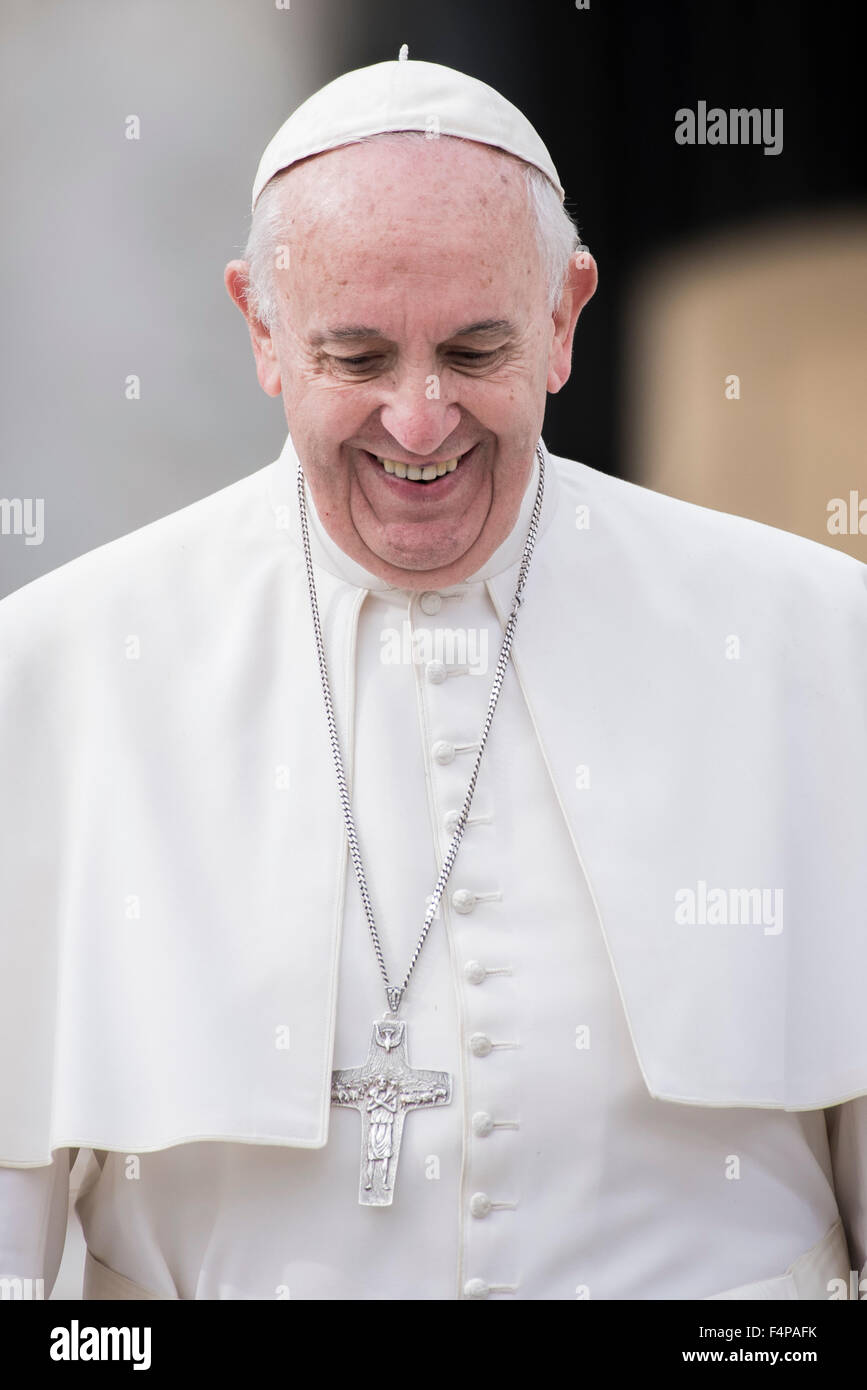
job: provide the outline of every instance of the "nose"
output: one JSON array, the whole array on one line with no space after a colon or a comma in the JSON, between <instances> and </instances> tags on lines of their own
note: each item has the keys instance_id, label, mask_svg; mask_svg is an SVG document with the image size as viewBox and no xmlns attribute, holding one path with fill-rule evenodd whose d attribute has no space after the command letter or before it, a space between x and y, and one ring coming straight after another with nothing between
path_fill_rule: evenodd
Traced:
<instances>
[{"instance_id":1,"label":"nose","mask_svg":"<svg viewBox=\"0 0 867 1390\"><path fill-rule=\"evenodd\" d=\"M458 404L439 399L440 382L437 376L419 376L410 373L390 394L388 401L382 406L380 418L384 428L403 450L421 457L428 457L436 453L459 424L462 415Z\"/></svg>"}]
</instances>

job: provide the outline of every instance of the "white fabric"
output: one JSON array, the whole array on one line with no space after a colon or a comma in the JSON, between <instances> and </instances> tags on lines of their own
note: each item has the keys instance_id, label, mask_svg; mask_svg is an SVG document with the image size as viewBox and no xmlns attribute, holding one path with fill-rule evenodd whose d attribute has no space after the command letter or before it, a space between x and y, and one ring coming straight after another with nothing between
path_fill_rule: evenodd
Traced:
<instances>
[{"instance_id":1,"label":"white fabric","mask_svg":"<svg viewBox=\"0 0 867 1390\"><path fill-rule=\"evenodd\" d=\"M563 200L564 192L546 146L523 113L489 85L447 66L408 59L384 62L343 74L300 105L275 134L263 153L253 185L252 208L266 183L279 171L302 159L378 133L409 130L425 131L431 135L451 135L498 147L539 168L549 179Z\"/></svg>"},{"instance_id":2,"label":"white fabric","mask_svg":"<svg viewBox=\"0 0 867 1390\"><path fill-rule=\"evenodd\" d=\"M734 1300L777 1300L867 1297L867 1100L861 1099L826 1112L834 1184L843 1222L836 1221L824 1237L777 1275L710 1294L708 1298ZM65 1224L67 1183L70 1166L68 1151L62 1149L49 1167L25 1170L0 1167L0 1275L20 1280L4 1297L47 1297L52 1289L60 1261ZM105 1265L89 1250L84 1275L85 1299L142 1299L177 1298L176 1291L156 1293ZM145 1263L130 1241L127 1247L114 1231L110 1240L118 1258L139 1268ZM116 1204L107 1183L97 1201L103 1205L102 1225L109 1226L111 1211L118 1215L126 1200ZM764 1248L765 1212L756 1208L754 1238L757 1268ZM398 1281L408 1270L398 1262L390 1267L397 1298L408 1295ZM562 1246L568 1255L573 1251L567 1226L558 1221ZM681 1226L677 1201L665 1206L677 1232ZM262 1247L265 1258L273 1240L273 1223L269 1220ZM164 1212L173 1202L164 1192L155 1205ZM180 1188L178 1200L195 1198L194 1188ZM673 1180L678 1181L683 1175L682 1148ZM418 1265L410 1264L407 1274L414 1287ZM620 1220L612 1231L612 1239L620 1238L624 1222ZM100 1170L92 1160L88 1186ZM653 1288L638 1296L655 1298L660 1295ZM241 1266L232 1264L236 1287ZM166 1182L176 1180L178 1174L165 1172ZM789 1183L789 1173L780 1173L781 1183ZM336 1250L329 1248L329 1260L335 1261ZM772 1127L780 1117L770 1115ZM648 1256L641 1250L642 1267ZM40 1278L45 1288L35 1289Z\"/></svg>"},{"instance_id":3,"label":"white fabric","mask_svg":"<svg viewBox=\"0 0 867 1390\"><path fill-rule=\"evenodd\" d=\"M129 1180L125 1155L111 1155L77 1208L94 1257L152 1292L189 1299L274 1298L280 1288L301 1299L455 1298L472 1279L513 1287L518 1298L573 1299L580 1284L595 1297L701 1297L784 1269L823 1237L836 1218L823 1115L669 1106L650 1099L635 1061L599 926L516 681L504 684L474 799L474 815L489 818L469 826L450 880L446 906L422 953L405 1000L410 1063L453 1073L454 1104L407 1118L394 1207L383 1212L359 1206L360 1117L355 1111L333 1111L328 1145L314 1152L199 1144L141 1157L141 1177ZM440 766L430 752L440 740L473 745L483 722L500 628L482 583L443 590L440 613L426 616L417 597L380 588L360 609L357 641L354 806L371 889L395 976L407 966L449 836L443 819L461 803L475 748ZM352 869L348 865L334 1065L355 1066L365 1057L372 1023L386 1005ZM490 664L484 674L455 673L439 684L427 679L424 666L382 664L383 638L407 621L418 632L447 628L485 634ZM475 1138L471 1118L480 1112L521 1127ZM476 1219L468 1211L474 1193L517 1205ZM512 973L472 985L463 972L471 960ZM476 1058L467 1043L478 1032L506 1046ZM450 906L463 889L482 896L469 913ZM740 1155L741 1179L725 1179L726 1155ZM577 1049L576 1028L590 1027L590 1048Z\"/></svg>"},{"instance_id":4,"label":"white fabric","mask_svg":"<svg viewBox=\"0 0 867 1390\"><path fill-rule=\"evenodd\" d=\"M187 866L188 917L171 916L199 976L183 977L150 899L175 855L158 841L142 876L142 916L123 921L156 933L160 950L133 947L144 991L161 966L177 1004L124 1035L120 1021L134 996L121 997L119 1015L75 1018L61 990L62 1039L55 1076L59 1111L98 1150L78 1205L91 1251L89 1296L106 1296L94 1268L129 1283L125 1297L530 1298L818 1297L845 1255L837 1225L839 1205L863 1259L865 1100L831 1111L842 1180L835 1169L823 1114L723 1104L667 1104L647 1094L606 945L619 934L600 922L562 807L581 744L563 739L558 760L530 722L541 691L526 676L541 656L525 647L506 681L474 803L475 822L466 833L444 908L407 994L411 1063L454 1072L455 1103L407 1119L396 1203L384 1212L357 1206L360 1117L335 1111L325 1148L264 1134L250 1122L268 1092L262 1057L249 1050L226 1076L221 1070L254 1031L285 1067L281 1101L292 1115L293 1086L331 1026L321 965L281 997L269 983L290 984L298 942L308 942L303 971L337 947L316 901L298 926L283 904L311 892L298 855L243 784L274 772L269 667L253 654L283 631L298 686L302 628L285 625L286 572L270 583L267 542L248 482L214 498L138 536L159 542L167 594L184 564L219 615L228 665L209 682L226 731L218 741L235 796L226 821L239 840L228 868L218 853ZM396 973L409 956L447 838L443 816L460 805L472 750L443 765L431 755L438 739L470 744L477 739L502 630L491 597L507 610L534 492L533 478L518 526L474 582L445 591L439 615L425 615L419 599L367 576L327 539L308 500L335 695L354 720L341 719L344 750L355 747L353 794L374 900ZM383 999L350 866L333 848L345 923L339 959L334 1066L360 1062ZM381 662L383 630L461 628L487 636L488 670L430 682L419 667ZM35 1228L53 1230L56 1249L60 1155L52 1168L0 1169L0 1208L18 1264ZM196 818L208 811L211 777L186 686L212 639L193 621L174 690L184 716L159 704L164 684L152 674L150 700L192 747L183 765L204 789ZM545 509L532 576L550 564L558 527L570 522L569 544L586 547L623 485L601 484L609 507L591 505L591 532L574 532L571 466L549 458ZM106 875L118 875L116 853L134 841L127 824L91 864L89 957L90 1009L102 1009L111 978L100 942L110 925L99 909ZM125 560L122 613L139 597L138 575L151 579L152 620L143 635L141 660L171 619L153 594L156 566L131 541L102 559ZM277 540L298 560L293 518L294 457L288 444L278 467L253 478L272 487ZM295 778L301 846L321 879L327 855L309 829L336 793L326 759L323 797ZM38 1145L8 1111L4 1153L38 1163ZM284 878L262 891L254 846L262 837L280 853ZM346 593L354 639L341 663L330 577ZM814 1072L829 1102L837 1098L842 1050L828 1047ZM688 1076L716 1102L725 1071L704 1053ZM191 1142L208 1103L238 1142ZM297 698L284 707L301 744L315 743L316 722ZM687 1012L694 975L666 981L665 1012ZM580 588L565 588L586 661L590 645ZM139 1086L127 1111L105 1103L107 1074L122 1097L124 1075ZM189 1009L212 1050L208 1068L183 1032ZM470 959L512 971L472 985L463 970ZM466 1049L477 1031L513 1046L476 1058ZM633 987L626 1006L647 1043L645 995ZM471 1118L480 1112L518 1126L476 1136ZM254 904L235 918L218 910L224 895L239 904L242 878ZM477 1191L509 1206L474 1219L469 1201ZM567 688L593 728L594 705L574 675ZM101 829L95 784L73 801ZM450 896L463 887L483 896L470 913L454 911ZM144 1039L159 1044L161 1029L177 1039L149 1068ZM93 1142L106 1127L116 1136L149 1134L148 1145ZM214 983L221 989L219 1012L196 1000ZM618 596L597 585L594 600L616 614ZM82 939L71 930L63 961L71 970ZM98 1068L97 1042L127 1065ZM656 1035L643 1061L671 1063ZM268 615L267 628L248 633L250 608ZM17 1228L7 1217L16 1193L26 1194ZM289 1026L290 1050L274 1049L275 1029ZM527 598L518 634L538 621ZM637 744L627 722L616 727L633 755ZM590 1048L576 1048L576 1028L590 1027ZM755 1038L756 1021L745 1007L738 1022ZM74 1130L43 1131L53 1149ZM227 747L231 710L242 749ZM239 571L253 569L250 591L238 592ZM111 625L122 640L137 628L129 621ZM158 782L151 795L163 811L170 803ZM283 938L263 931L273 909ZM610 837L622 829L622 814L605 822ZM139 1176L130 1176L129 1153L141 1154ZM232 560L232 527L245 564ZM213 1090L203 1101L195 1087L204 1078ZM728 990L729 1029L738 995ZM96 666L110 677L114 653ZM861 574L844 562L836 577ZM845 979L835 995L845 1013Z\"/></svg>"},{"instance_id":5,"label":"white fabric","mask_svg":"<svg viewBox=\"0 0 867 1390\"><path fill-rule=\"evenodd\" d=\"M290 440L277 462L239 483L51 573L0 603L0 766L0 871L4 908L0 964L0 1163L43 1165L60 1146L142 1152L206 1138L317 1147L326 1143L346 848L323 712L297 528L294 457ZM600 919L642 1073L652 1096L704 1104L823 1108L867 1092L867 1035L862 1025L867 952L867 805L867 569L837 552L750 522L689 506L549 456L545 511L512 659ZM321 567L319 595L341 737L348 746L355 689L354 641L365 590ZM712 886L784 889L785 928L677 924L674 894L703 880ZM482 574L501 622L511 602L523 536L518 528ZM738 637L742 659L726 661L726 640ZM281 1025L292 1030L289 1051L274 1046ZM590 787L576 786L577 765L590 769ZM589 530L575 529L579 505L590 519Z\"/></svg>"},{"instance_id":6,"label":"white fabric","mask_svg":"<svg viewBox=\"0 0 867 1390\"><path fill-rule=\"evenodd\" d=\"M822 1240L798 1258L782 1275L707 1296L711 1300L758 1301L828 1300L831 1295L841 1299L863 1297L867 1288L856 1294L851 1276L847 1277L848 1258L845 1234L838 1220ZM83 1284L83 1297L88 1300L162 1300L168 1296L154 1294L106 1266L87 1251ZM406 1290L397 1288L392 1297L399 1298ZM589 1290L584 1286L581 1297L589 1297Z\"/></svg>"},{"instance_id":7,"label":"white fabric","mask_svg":"<svg viewBox=\"0 0 867 1390\"><path fill-rule=\"evenodd\" d=\"M842 1283L847 1298L855 1295L850 1293L852 1282L848 1277L849 1257L842 1221L837 1221L822 1240L792 1263L783 1275L724 1291L709 1297L716 1300L739 1301L763 1301L828 1300L838 1283Z\"/></svg>"},{"instance_id":8,"label":"white fabric","mask_svg":"<svg viewBox=\"0 0 867 1390\"><path fill-rule=\"evenodd\" d=\"M635 1060L601 932L516 680L504 684L474 798L473 815L450 880L446 903L415 970L405 1003L411 1064L450 1070L456 1087L453 1105L407 1118L395 1205L387 1212L362 1208L357 1201L361 1123L355 1111L334 1111L326 1148L309 1152L204 1144L143 1156L140 1179L127 1179L124 1156L111 1154L78 1207L90 1249L99 1261L162 1297L346 1299L455 1298L480 1279L506 1297L566 1300L586 1286L592 1298L700 1298L783 1271L822 1239L837 1218L823 1115L670 1106L649 1098ZM440 589L441 611L426 616L419 597L379 586L362 605L357 632L354 803L371 892L395 977L407 964L449 836L444 819L462 800L487 702L501 631L483 583ZM356 1066L366 1054L370 1025L385 1003L352 869L348 865L334 1065ZM423 664L385 665L380 656L406 622L433 641L437 629L483 635L489 659L485 673L456 672L432 683ZM482 1112L519 1127L476 1138L471 1119ZM474 1219L469 1202L478 1192L514 1206ZM511 972L471 984L464 971L472 961ZM472 1056L467 1043L480 1032L499 1046L486 1057ZM441 766L431 752L443 740L468 748ZM481 896L471 911L457 912L451 903L466 890ZM837 1275L849 1271L845 1243L835 1251ZM741 1162L740 1178L724 1176L730 1154ZM576 1029L587 1026L590 1046L578 1050Z\"/></svg>"}]
</instances>

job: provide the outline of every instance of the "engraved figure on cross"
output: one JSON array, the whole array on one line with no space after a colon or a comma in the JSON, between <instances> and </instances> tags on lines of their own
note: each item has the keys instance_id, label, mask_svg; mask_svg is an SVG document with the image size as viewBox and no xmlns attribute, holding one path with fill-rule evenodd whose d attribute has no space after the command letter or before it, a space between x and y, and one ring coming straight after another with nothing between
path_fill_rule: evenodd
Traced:
<instances>
[{"instance_id":1,"label":"engraved figure on cross","mask_svg":"<svg viewBox=\"0 0 867 1390\"><path fill-rule=\"evenodd\" d=\"M368 1155L366 1190L372 1190L375 1164L382 1163L382 1183L385 1188L389 1187L388 1175L389 1163L393 1153L393 1128L400 1101L400 1095L396 1082L379 1075L368 1090L367 1109L369 1122L367 1151Z\"/></svg>"},{"instance_id":2,"label":"engraved figure on cross","mask_svg":"<svg viewBox=\"0 0 867 1390\"><path fill-rule=\"evenodd\" d=\"M392 1204L404 1121L409 1110L449 1104L451 1097L451 1078L448 1073L413 1069L407 1060L406 1022L389 1015L374 1022L368 1057L361 1067L336 1070L332 1073L332 1105L360 1109L362 1121L359 1204L384 1206Z\"/></svg>"}]
</instances>

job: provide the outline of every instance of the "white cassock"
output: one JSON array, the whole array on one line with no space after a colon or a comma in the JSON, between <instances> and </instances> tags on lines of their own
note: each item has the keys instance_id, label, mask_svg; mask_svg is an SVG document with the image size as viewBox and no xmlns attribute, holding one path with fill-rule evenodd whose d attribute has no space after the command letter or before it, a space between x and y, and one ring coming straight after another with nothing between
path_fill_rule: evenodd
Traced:
<instances>
[{"instance_id":1,"label":"white cassock","mask_svg":"<svg viewBox=\"0 0 867 1390\"><path fill-rule=\"evenodd\" d=\"M2 923L0 1274L53 1280L63 1237L68 1149L94 1150L78 1206L89 1249L84 1296L190 1299L634 1299L843 1297L867 1259L867 855L867 570L841 554L763 526L677 502L547 454L544 509L517 634L465 834L441 907L404 1000L411 1066L452 1072L452 1104L407 1115L392 1207L359 1206L360 1114L330 1107L330 1069L361 1065L385 1001L345 840L316 664L298 523L294 452L289 441L279 460L239 483L32 583L0 605L4 789L0 798ZM363 859L392 980L403 979L472 768L535 493L537 463L514 531L471 581L421 595L390 587L352 562L326 535L306 494L327 658Z\"/></svg>"}]
</instances>

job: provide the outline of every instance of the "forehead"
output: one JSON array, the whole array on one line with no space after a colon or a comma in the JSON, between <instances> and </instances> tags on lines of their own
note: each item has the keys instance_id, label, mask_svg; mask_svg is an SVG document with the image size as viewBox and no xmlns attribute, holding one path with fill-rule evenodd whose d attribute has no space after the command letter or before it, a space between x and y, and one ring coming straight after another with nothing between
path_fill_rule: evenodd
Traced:
<instances>
[{"instance_id":1,"label":"forehead","mask_svg":"<svg viewBox=\"0 0 867 1390\"><path fill-rule=\"evenodd\" d=\"M415 131L408 137L403 134L387 134L306 159L289 171L283 182L283 204L291 216L313 221L369 213L412 216L420 204L457 203L466 210L497 217L507 210L515 211L526 201L522 162L502 151L476 142L446 136L429 139Z\"/></svg>"},{"instance_id":2,"label":"forehead","mask_svg":"<svg viewBox=\"0 0 867 1390\"><path fill-rule=\"evenodd\" d=\"M281 225L291 252L287 288L302 296L309 306L331 315L337 300L353 300L366 322L370 312L409 295L435 294L444 318L456 314L461 321L503 316L514 308L501 299L531 292L540 268L522 164L491 147L451 138L404 140L387 137L318 155L289 171L281 184Z\"/></svg>"}]
</instances>

